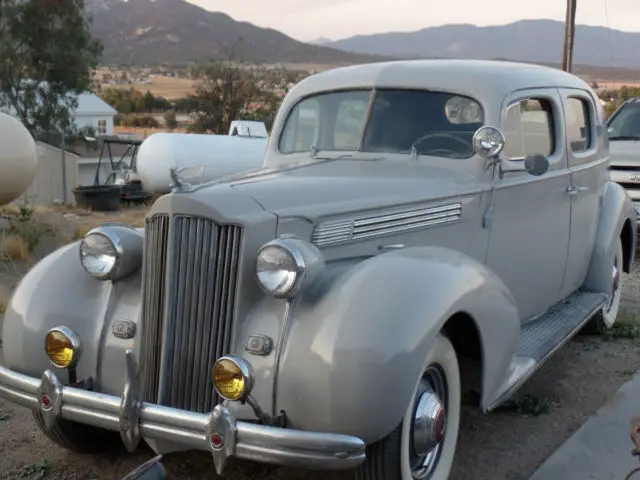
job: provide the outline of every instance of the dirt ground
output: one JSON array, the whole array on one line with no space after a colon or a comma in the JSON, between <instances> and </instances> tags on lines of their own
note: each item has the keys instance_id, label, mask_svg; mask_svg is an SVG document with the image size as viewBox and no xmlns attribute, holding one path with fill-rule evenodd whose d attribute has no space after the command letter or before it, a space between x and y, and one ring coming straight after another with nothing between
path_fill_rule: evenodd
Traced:
<instances>
[{"instance_id":1,"label":"dirt ground","mask_svg":"<svg viewBox=\"0 0 640 480\"><path fill-rule=\"evenodd\" d=\"M520 391L510 406L484 416L472 407L464 407L459 442L451 480L526 480L542 462L615 392L624 382L633 376L640 365L640 268L633 274L624 276L624 294L620 324L611 334L605 336L579 335L562 348ZM37 430L29 412L0 399L0 479L118 480L140 463L154 455L149 449L142 448L134 454L128 454L118 445L100 455L81 455L65 451L51 443ZM114 218L103 214L90 215L61 210L35 213L38 219L53 226L46 229L26 260L5 261L0 268L0 313L3 300L29 265L53 249L80 236L92 226ZM234 480L347 480L349 473L317 473L270 467L246 462L234 462L223 478ZM172 479L203 479L216 478L209 454L197 452L165 456L164 464ZM145 210L132 210L121 214L131 223L140 224ZM628 424L620 425L620 435L628 436Z\"/></svg>"}]
</instances>

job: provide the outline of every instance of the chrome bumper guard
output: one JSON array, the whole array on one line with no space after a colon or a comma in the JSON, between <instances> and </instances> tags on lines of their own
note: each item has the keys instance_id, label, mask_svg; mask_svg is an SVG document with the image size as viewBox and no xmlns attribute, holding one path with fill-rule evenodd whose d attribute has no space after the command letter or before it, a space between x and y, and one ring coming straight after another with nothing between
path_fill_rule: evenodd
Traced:
<instances>
[{"instance_id":1,"label":"chrome bumper guard","mask_svg":"<svg viewBox=\"0 0 640 480\"><path fill-rule=\"evenodd\" d=\"M123 396L119 397L62 385L53 372L46 370L40 380L21 374L0 366L0 396L12 402L34 410L40 410L47 428L52 428L58 418L120 432L123 442L129 451L135 451L141 438L172 441L193 449L211 451L217 473L222 474L229 457L233 457L260 462L308 469L335 470L354 468L365 460L365 444L361 439L346 435L303 431L262 425L236 420L223 405L217 405L210 414L196 413L158 405L140 402L137 377L137 363L132 351L126 351L127 375Z\"/></svg>"}]
</instances>

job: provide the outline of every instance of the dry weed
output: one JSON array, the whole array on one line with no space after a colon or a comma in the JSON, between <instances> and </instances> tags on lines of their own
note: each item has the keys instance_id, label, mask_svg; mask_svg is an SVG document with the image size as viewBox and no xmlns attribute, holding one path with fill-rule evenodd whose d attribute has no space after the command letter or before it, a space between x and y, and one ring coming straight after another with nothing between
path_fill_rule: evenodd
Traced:
<instances>
[{"instance_id":1,"label":"dry weed","mask_svg":"<svg viewBox=\"0 0 640 480\"><path fill-rule=\"evenodd\" d=\"M82 238L92 229L108 222L116 222L135 227L143 227L147 211L146 209L124 209L117 212L93 212L88 215L78 219L74 234L71 241L75 241Z\"/></svg>"},{"instance_id":2,"label":"dry weed","mask_svg":"<svg viewBox=\"0 0 640 480\"><path fill-rule=\"evenodd\" d=\"M15 204L11 203L4 205L0 206L0 217L16 217L20 215L20 207Z\"/></svg>"},{"instance_id":3,"label":"dry weed","mask_svg":"<svg viewBox=\"0 0 640 480\"><path fill-rule=\"evenodd\" d=\"M0 233L0 261L4 262L11 261L26 261L29 257L31 249L28 239L24 237L24 236L14 232L10 233Z\"/></svg>"}]
</instances>

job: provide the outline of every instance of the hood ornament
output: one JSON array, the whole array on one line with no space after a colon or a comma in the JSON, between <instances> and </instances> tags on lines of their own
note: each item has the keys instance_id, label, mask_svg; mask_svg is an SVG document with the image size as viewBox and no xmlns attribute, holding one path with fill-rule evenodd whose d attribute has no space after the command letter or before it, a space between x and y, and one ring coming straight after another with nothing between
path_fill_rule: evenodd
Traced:
<instances>
[{"instance_id":1,"label":"hood ornament","mask_svg":"<svg viewBox=\"0 0 640 480\"><path fill-rule=\"evenodd\" d=\"M169 172L172 182L170 186L172 192L182 192L180 193L195 191L196 186L186 181L190 178L192 179L202 173L204 167L197 165L192 166L180 167L171 167ZM183 172L197 168L198 172L190 176L185 176Z\"/></svg>"}]
</instances>

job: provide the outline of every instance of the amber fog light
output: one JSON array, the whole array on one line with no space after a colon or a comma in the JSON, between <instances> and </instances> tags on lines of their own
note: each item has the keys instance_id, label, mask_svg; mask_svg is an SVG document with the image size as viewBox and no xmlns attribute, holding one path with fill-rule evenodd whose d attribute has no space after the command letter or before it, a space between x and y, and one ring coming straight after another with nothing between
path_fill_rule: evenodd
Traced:
<instances>
[{"instance_id":1,"label":"amber fog light","mask_svg":"<svg viewBox=\"0 0 640 480\"><path fill-rule=\"evenodd\" d=\"M53 365L59 368L73 368L77 363L81 353L81 345L79 337L68 327L60 326L52 329L47 333L45 340L45 350L50 361Z\"/></svg>"},{"instance_id":2,"label":"amber fog light","mask_svg":"<svg viewBox=\"0 0 640 480\"><path fill-rule=\"evenodd\" d=\"M242 401L246 399L251 392L253 385L253 377L250 365L247 361L241 358L230 356L226 356L218 359L215 363L213 369L213 383L218 394L226 400L235 401Z\"/></svg>"}]
</instances>

